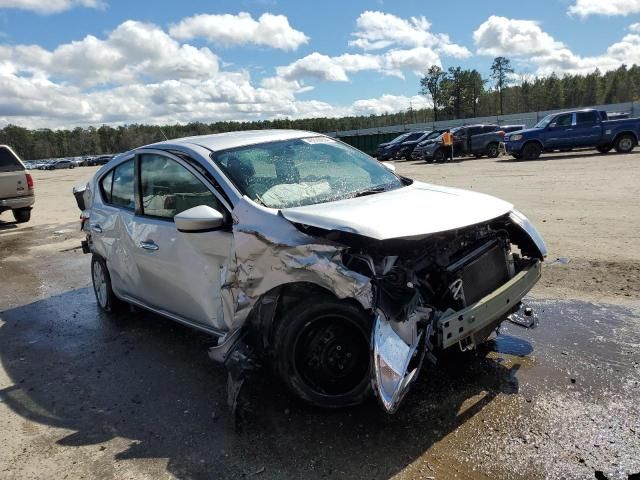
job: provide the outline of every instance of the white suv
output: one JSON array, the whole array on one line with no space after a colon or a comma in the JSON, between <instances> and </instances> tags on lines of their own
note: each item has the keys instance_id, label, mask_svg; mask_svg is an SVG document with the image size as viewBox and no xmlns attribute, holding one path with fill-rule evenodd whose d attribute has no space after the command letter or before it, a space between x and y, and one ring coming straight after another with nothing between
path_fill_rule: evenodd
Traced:
<instances>
[{"instance_id":1,"label":"white suv","mask_svg":"<svg viewBox=\"0 0 640 480\"><path fill-rule=\"evenodd\" d=\"M109 312L124 301L209 333L218 338L209 356L226 364L240 385L243 368L269 361L290 390L312 404L329 407L358 404L374 390L386 410L393 413L419 371L424 357L454 346L469 350L482 342L510 314L517 310L523 297L539 279L546 246L532 224L509 204L490 196L417 182L394 173L390 168L340 141L311 132L278 130L219 134L161 142L120 155L99 170L89 184L75 191L86 232L85 251L92 253L92 278L98 305Z\"/></svg>"}]
</instances>

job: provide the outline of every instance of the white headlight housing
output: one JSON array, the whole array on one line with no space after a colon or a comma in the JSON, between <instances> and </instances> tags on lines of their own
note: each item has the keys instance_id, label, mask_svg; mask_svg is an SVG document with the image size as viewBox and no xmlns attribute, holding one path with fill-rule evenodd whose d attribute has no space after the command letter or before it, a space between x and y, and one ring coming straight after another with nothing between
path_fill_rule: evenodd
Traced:
<instances>
[{"instance_id":1,"label":"white headlight housing","mask_svg":"<svg viewBox=\"0 0 640 480\"><path fill-rule=\"evenodd\" d=\"M517 141L522 140L523 136L522 134L514 134L516 135L512 135L509 137L510 141Z\"/></svg>"},{"instance_id":2,"label":"white headlight housing","mask_svg":"<svg viewBox=\"0 0 640 480\"><path fill-rule=\"evenodd\" d=\"M547 256L547 249L544 241L541 235L535 227L525 215L516 210L512 210L509 215L512 222L520 227L523 231L527 233L536 246L543 258Z\"/></svg>"}]
</instances>

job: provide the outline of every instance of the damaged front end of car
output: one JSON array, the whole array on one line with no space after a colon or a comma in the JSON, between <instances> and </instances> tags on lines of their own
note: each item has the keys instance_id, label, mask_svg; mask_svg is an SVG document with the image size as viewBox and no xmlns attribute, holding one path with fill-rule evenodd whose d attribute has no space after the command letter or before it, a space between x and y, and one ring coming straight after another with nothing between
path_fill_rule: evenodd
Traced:
<instances>
[{"instance_id":1,"label":"damaged front end of car","mask_svg":"<svg viewBox=\"0 0 640 480\"><path fill-rule=\"evenodd\" d=\"M425 358L435 363L439 352L457 345L461 350L472 349L483 342L511 314L519 310L522 299L539 279L546 249L541 237L524 215L514 210L491 220L451 230L400 238L375 239L338 228L332 229L291 221L296 233L283 244L248 230L236 231L239 260L227 279L228 303L233 303L236 319L243 323L242 334L211 349L211 357L225 363L236 376L236 394L244 380L242 363L250 372L256 358L270 358L272 328L287 305L282 306L283 296L305 297L316 287L330 292L339 300L353 300L370 320L370 346L369 369L372 388L386 412L394 413L419 373ZM252 345L253 359L245 352L246 345ZM245 351L242 356L234 355L234 351ZM229 398L232 405L238 395ZM287 290L289 285L298 285L292 290Z\"/></svg>"}]
</instances>

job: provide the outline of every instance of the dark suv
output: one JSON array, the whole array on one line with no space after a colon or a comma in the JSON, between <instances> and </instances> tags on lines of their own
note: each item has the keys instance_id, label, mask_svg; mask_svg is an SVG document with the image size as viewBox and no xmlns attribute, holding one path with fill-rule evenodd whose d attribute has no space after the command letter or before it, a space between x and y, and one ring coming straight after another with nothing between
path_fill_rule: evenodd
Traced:
<instances>
[{"instance_id":1,"label":"dark suv","mask_svg":"<svg viewBox=\"0 0 640 480\"><path fill-rule=\"evenodd\" d=\"M411 132L401 135L395 139L390 142L385 144L381 144L378 148L377 155L377 159L381 161L387 160L395 158L397 153L405 142L412 141L416 140L423 136L427 132L423 131L417 132Z\"/></svg>"}]
</instances>

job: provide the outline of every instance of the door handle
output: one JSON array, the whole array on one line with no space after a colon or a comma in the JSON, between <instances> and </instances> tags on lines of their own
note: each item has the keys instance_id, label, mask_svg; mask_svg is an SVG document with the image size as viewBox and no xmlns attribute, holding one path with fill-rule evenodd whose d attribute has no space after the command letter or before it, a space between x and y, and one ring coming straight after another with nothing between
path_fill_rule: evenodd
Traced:
<instances>
[{"instance_id":1,"label":"door handle","mask_svg":"<svg viewBox=\"0 0 640 480\"><path fill-rule=\"evenodd\" d=\"M142 241L139 243L139 247L146 250L155 251L159 250L159 247L155 242L151 241Z\"/></svg>"},{"instance_id":2,"label":"door handle","mask_svg":"<svg viewBox=\"0 0 640 480\"><path fill-rule=\"evenodd\" d=\"M91 224L91 228L94 232L98 233L102 233L103 230L99 224Z\"/></svg>"}]
</instances>

